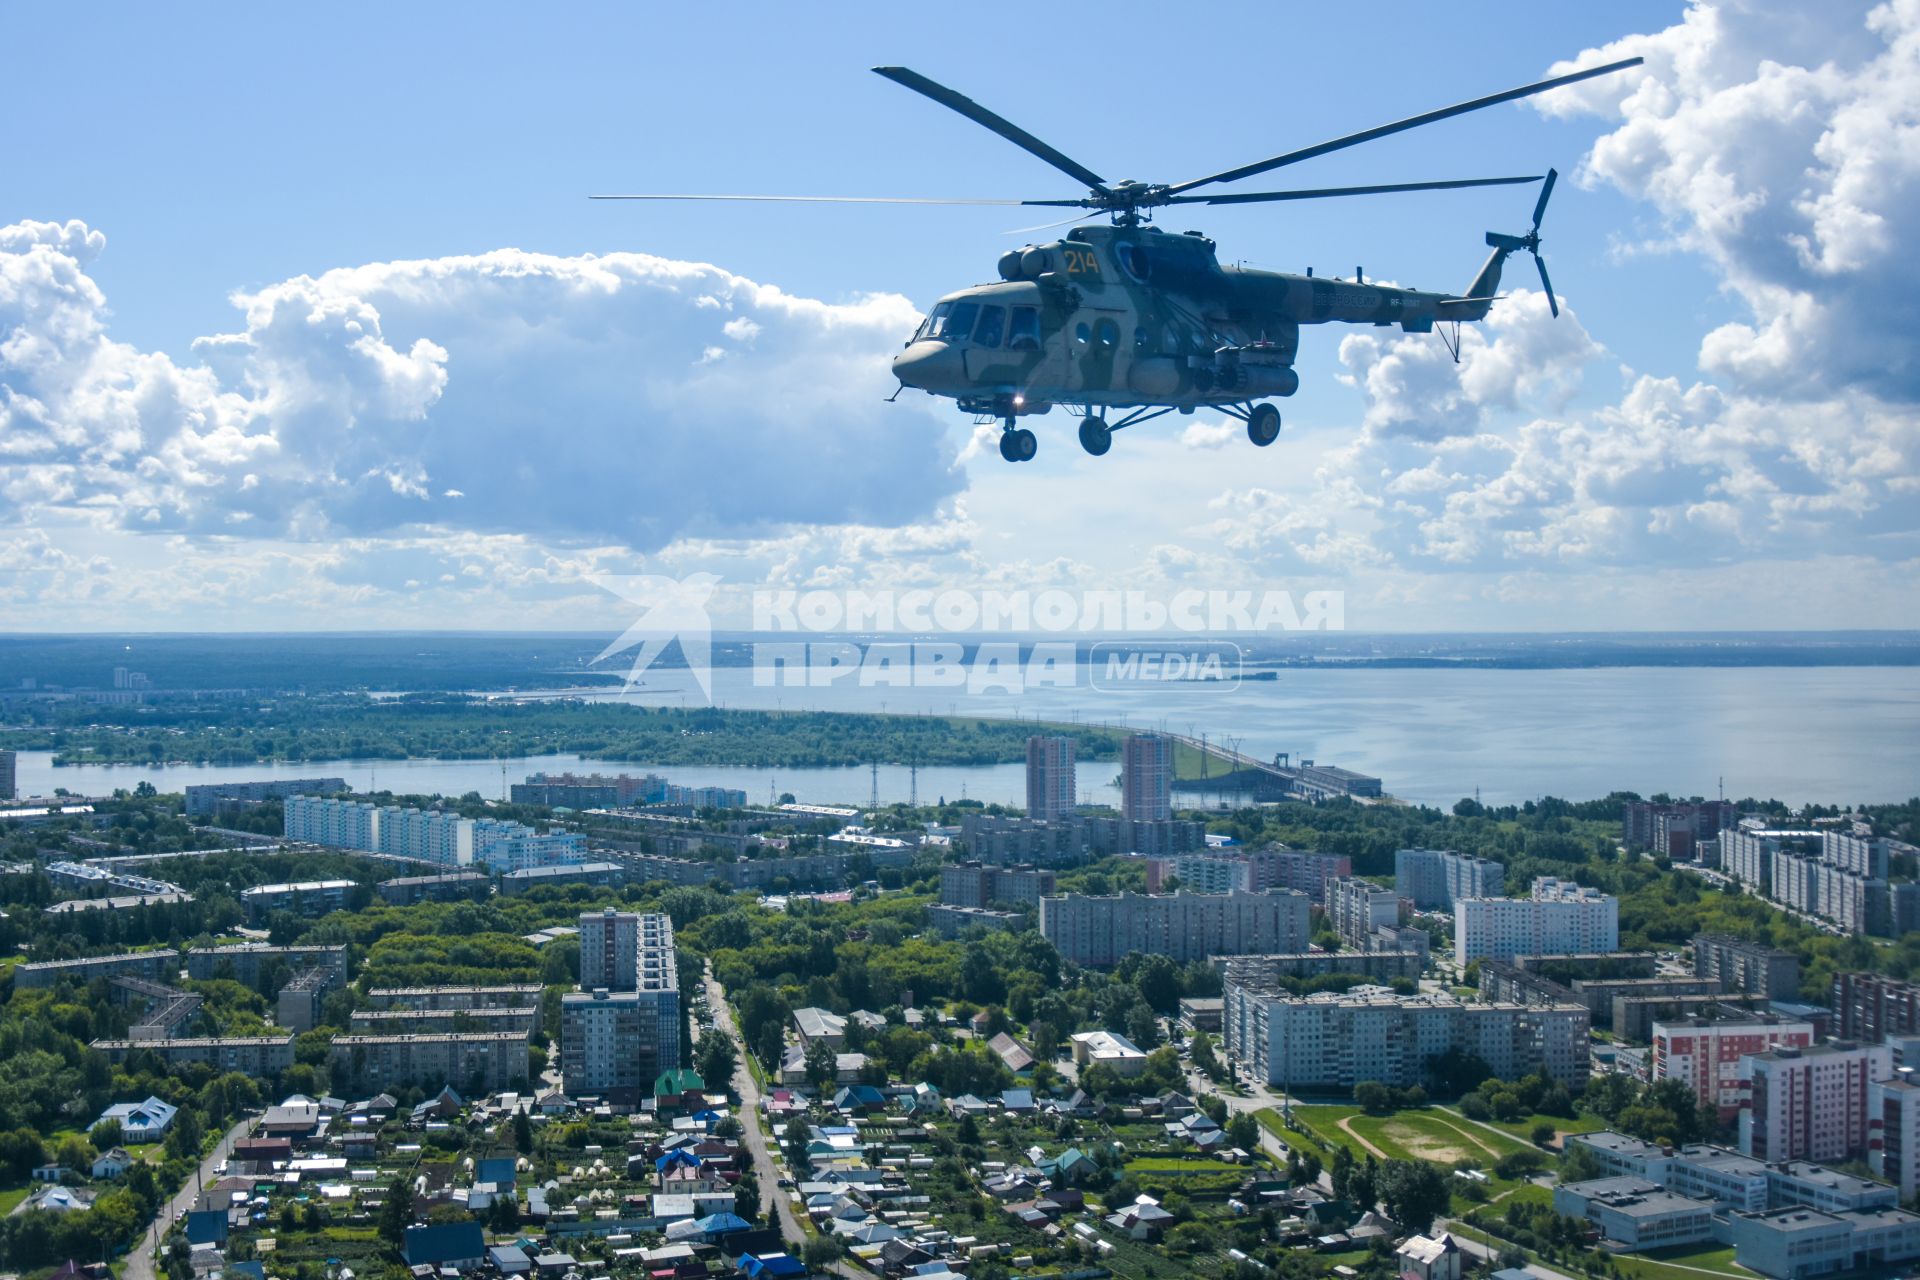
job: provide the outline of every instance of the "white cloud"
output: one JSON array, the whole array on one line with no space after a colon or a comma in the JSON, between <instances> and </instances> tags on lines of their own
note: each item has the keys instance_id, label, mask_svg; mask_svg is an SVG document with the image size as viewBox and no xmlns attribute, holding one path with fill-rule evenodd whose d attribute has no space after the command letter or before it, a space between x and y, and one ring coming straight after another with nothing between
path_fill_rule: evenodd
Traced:
<instances>
[{"instance_id":1,"label":"white cloud","mask_svg":"<svg viewBox=\"0 0 1920 1280\"><path fill-rule=\"evenodd\" d=\"M136 530L212 533L242 522L257 535L313 539L439 527L532 535L564 543L615 539L645 551L689 535L823 523L903 524L929 515L962 485L938 422L915 408L886 405L886 353L918 317L905 298L877 295L838 305L801 298L705 265L632 254L564 258L516 251L345 268L234 296L245 327L194 344L205 364L189 367L110 339L106 299L85 268L105 247L102 235L78 222L0 227L0 521L25 522L48 508L81 509Z\"/></svg>"}]
</instances>

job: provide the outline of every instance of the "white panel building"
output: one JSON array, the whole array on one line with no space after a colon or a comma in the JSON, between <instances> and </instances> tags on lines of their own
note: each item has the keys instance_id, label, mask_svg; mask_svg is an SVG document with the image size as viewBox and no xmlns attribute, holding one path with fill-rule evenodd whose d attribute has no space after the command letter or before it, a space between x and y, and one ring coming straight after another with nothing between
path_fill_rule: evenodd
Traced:
<instances>
[{"instance_id":1,"label":"white panel building","mask_svg":"<svg viewBox=\"0 0 1920 1280\"><path fill-rule=\"evenodd\" d=\"M1608 953L1618 950L1618 900L1608 894L1553 877L1536 878L1530 898L1469 898L1455 904L1455 960L1463 966L1477 959L1512 960L1515 956Z\"/></svg>"}]
</instances>

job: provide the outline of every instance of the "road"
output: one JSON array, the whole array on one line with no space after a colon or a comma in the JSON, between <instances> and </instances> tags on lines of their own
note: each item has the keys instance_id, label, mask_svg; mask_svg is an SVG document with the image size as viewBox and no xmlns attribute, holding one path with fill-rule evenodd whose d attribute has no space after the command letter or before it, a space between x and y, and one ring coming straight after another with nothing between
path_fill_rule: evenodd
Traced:
<instances>
[{"instance_id":1,"label":"road","mask_svg":"<svg viewBox=\"0 0 1920 1280\"><path fill-rule=\"evenodd\" d=\"M230 1128L202 1162L196 1178L188 1179L169 1201L162 1206L129 1255L122 1280L157 1280L153 1254L160 1237L176 1217L192 1208L203 1186L217 1180L215 1168L230 1157L235 1142L246 1135L255 1122L255 1117L247 1116Z\"/></svg>"},{"instance_id":2,"label":"road","mask_svg":"<svg viewBox=\"0 0 1920 1280\"><path fill-rule=\"evenodd\" d=\"M762 1127L761 1091L746 1062L747 1051L722 987L714 977L709 966L702 979L709 1012L716 1029L730 1036L740 1051L732 1086L741 1103L737 1113L763 1196L771 1199L784 1237L796 1255L809 1236L792 1205L789 1191L778 1184L781 1176L773 1160L766 1134ZM870 1274L838 1261L828 1269L848 1280L871 1280Z\"/></svg>"}]
</instances>

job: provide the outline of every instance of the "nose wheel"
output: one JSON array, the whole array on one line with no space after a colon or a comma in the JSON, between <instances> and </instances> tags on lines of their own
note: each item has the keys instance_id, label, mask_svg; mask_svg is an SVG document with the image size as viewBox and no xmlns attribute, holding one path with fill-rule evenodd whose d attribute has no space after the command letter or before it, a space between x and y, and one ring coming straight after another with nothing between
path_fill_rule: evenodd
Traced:
<instances>
[{"instance_id":1,"label":"nose wheel","mask_svg":"<svg viewBox=\"0 0 1920 1280\"><path fill-rule=\"evenodd\" d=\"M1037 438L1031 430L1015 426L1013 420L1009 417L999 443L1002 458L1010 462L1024 462L1032 460L1037 452Z\"/></svg>"}]
</instances>

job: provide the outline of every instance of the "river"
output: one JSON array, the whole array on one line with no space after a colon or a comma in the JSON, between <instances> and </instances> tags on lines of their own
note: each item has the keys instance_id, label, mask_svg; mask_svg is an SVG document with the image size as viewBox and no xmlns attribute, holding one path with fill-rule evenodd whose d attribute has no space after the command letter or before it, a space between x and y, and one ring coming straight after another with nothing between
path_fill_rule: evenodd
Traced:
<instances>
[{"instance_id":1,"label":"river","mask_svg":"<svg viewBox=\"0 0 1920 1280\"><path fill-rule=\"evenodd\" d=\"M1231 686L1189 682L1120 693L1043 686L1020 695L892 687L755 687L750 669L720 668L712 672L717 705L774 709L966 714L1109 723L1203 734L1265 758L1281 751L1379 776L1390 793L1413 802L1446 805L1477 792L1489 803L1514 802L1547 794L1586 799L1617 790L1714 795L1779 799L1793 804L1892 801L1920 795L1920 667L1687 668L1683 667L1558 669L1286 669L1275 679ZM500 796L503 761L310 762L297 765L52 768L46 752L20 754L21 793L109 791L147 780L168 791L193 782L324 774L342 776L357 789ZM738 786L758 803L773 789L819 803L865 803L873 785L868 769L785 769L667 766L553 756L504 761L507 782L539 770L653 770L679 783ZM1024 767L1012 765L919 769L918 797L1024 803ZM596 697L665 705L696 704L702 698L687 672L650 672L648 688ZM1084 800L1113 801L1115 764L1081 764L1078 783ZM877 788L883 803L908 799L911 779L905 767L881 766Z\"/></svg>"}]
</instances>

